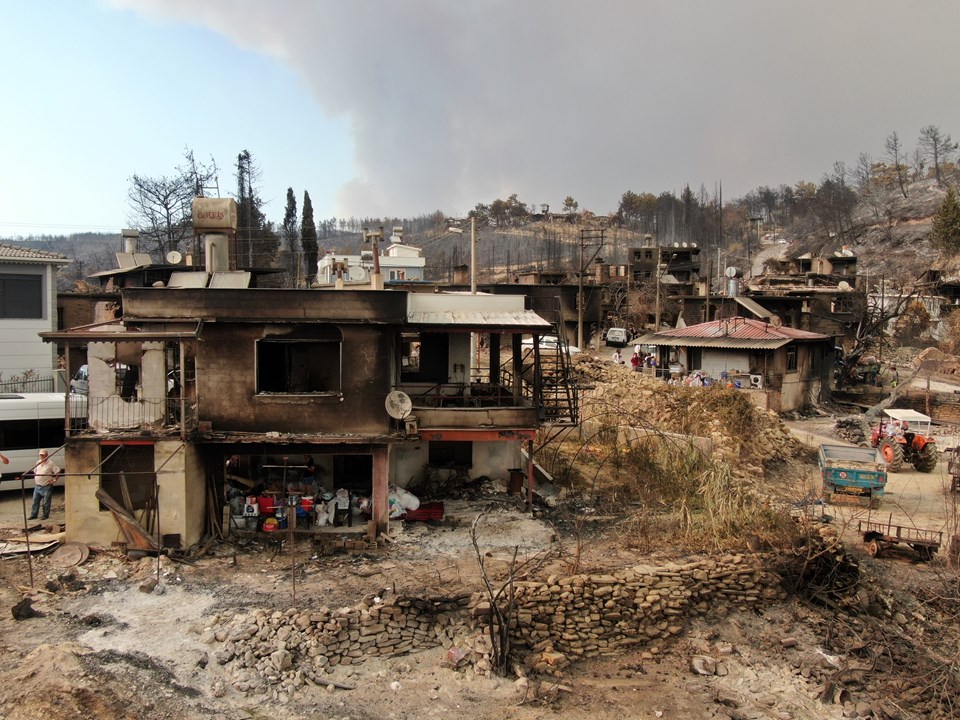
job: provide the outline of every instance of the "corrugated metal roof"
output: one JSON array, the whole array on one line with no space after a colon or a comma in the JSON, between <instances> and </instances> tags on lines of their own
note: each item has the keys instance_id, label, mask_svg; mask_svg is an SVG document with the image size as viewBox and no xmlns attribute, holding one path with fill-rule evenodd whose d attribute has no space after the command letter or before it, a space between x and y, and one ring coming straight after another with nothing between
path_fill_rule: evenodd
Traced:
<instances>
[{"instance_id":1,"label":"corrugated metal roof","mask_svg":"<svg viewBox=\"0 0 960 720\"><path fill-rule=\"evenodd\" d=\"M506 311L445 310L447 311L408 311L407 316L408 324L419 325L476 327L512 329L526 329L539 331L553 328L550 323L531 310Z\"/></svg>"},{"instance_id":2,"label":"corrugated metal roof","mask_svg":"<svg viewBox=\"0 0 960 720\"><path fill-rule=\"evenodd\" d=\"M745 349L775 349L796 340L811 341L830 340L829 336L787 327L776 327L763 321L740 317L736 317L702 323L682 328L671 329L645 335L638 342L642 344L696 347L715 347Z\"/></svg>"},{"instance_id":3,"label":"corrugated metal roof","mask_svg":"<svg viewBox=\"0 0 960 720\"><path fill-rule=\"evenodd\" d=\"M785 338L791 340L817 340L828 339L829 336L783 326L778 327L760 320L741 317L734 317L697 324L683 328L664 330L657 335L674 337L727 338L739 340Z\"/></svg>"},{"instance_id":4,"label":"corrugated metal roof","mask_svg":"<svg viewBox=\"0 0 960 720\"><path fill-rule=\"evenodd\" d=\"M787 344L792 341L786 338L772 339L745 339L741 340L729 338L665 337L661 334L649 334L632 341L634 344L679 347L723 348L730 349L776 349Z\"/></svg>"},{"instance_id":5,"label":"corrugated metal roof","mask_svg":"<svg viewBox=\"0 0 960 720\"><path fill-rule=\"evenodd\" d=\"M59 263L66 263L71 261L64 255L59 253L43 251L25 247L12 245L4 243L0 243L0 260L23 261L59 261Z\"/></svg>"}]
</instances>

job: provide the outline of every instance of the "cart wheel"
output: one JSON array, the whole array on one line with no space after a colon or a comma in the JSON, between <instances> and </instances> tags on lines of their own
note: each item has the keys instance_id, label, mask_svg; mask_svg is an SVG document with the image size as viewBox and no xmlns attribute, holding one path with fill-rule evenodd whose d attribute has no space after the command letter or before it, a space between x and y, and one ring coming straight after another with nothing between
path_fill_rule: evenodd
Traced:
<instances>
[{"instance_id":1,"label":"cart wheel","mask_svg":"<svg viewBox=\"0 0 960 720\"><path fill-rule=\"evenodd\" d=\"M876 540L872 540L867 543L866 549L869 555L875 558L880 557L881 553L881 548L879 542Z\"/></svg>"}]
</instances>

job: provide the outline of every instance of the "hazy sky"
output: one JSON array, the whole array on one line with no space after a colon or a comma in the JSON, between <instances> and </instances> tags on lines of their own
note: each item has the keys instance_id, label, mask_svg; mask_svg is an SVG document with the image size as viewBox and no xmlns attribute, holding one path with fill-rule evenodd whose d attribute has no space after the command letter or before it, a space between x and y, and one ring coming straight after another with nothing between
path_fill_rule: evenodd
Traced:
<instances>
[{"instance_id":1,"label":"hazy sky","mask_svg":"<svg viewBox=\"0 0 960 720\"><path fill-rule=\"evenodd\" d=\"M233 192L235 156L249 148L262 171L261 190L269 220L281 220L287 187L310 192L316 216L408 216L438 210L461 215L476 204L517 193L521 201L559 208L567 194L594 212L614 211L624 190L655 192L705 184L710 193L722 181L726 200L759 186L819 180L840 159L852 167L861 151L881 159L885 137L895 129L911 152L921 127L933 123L960 140L960 97L955 80L960 1L944 0L269 0L0 0L0 61L5 69L0 140L0 236L118 229L127 225L129 176L172 174L186 146L201 160L216 159L223 195Z\"/></svg>"}]
</instances>

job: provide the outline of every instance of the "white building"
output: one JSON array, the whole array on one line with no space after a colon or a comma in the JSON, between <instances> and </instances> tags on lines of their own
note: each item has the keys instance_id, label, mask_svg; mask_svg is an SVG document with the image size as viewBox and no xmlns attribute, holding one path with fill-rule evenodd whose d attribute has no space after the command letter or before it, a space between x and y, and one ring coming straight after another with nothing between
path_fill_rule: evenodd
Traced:
<instances>
[{"instance_id":1,"label":"white building","mask_svg":"<svg viewBox=\"0 0 960 720\"><path fill-rule=\"evenodd\" d=\"M57 365L55 347L41 340L37 333L58 330L57 303L57 270L70 262L64 255L0 243L0 335L4 339L0 346L0 384L23 377L25 373L37 379L52 379ZM24 391L35 390L39 388L23 387Z\"/></svg>"},{"instance_id":2,"label":"white building","mask_svg":"<svg viewBox=\"0 0 960 720\"><path fill-rule=\"evenodd\" d=\"M373 251L364 251L359 255L327 254L318 260L317 284L322 285L335 285L337 278L338 269L342 269L344 285L369 283L373 267ZM381 252L379 260L381 274L384 281L424 281L425 259L420 248L397 242L393 242Z\"/></svg>"}]
</instances>

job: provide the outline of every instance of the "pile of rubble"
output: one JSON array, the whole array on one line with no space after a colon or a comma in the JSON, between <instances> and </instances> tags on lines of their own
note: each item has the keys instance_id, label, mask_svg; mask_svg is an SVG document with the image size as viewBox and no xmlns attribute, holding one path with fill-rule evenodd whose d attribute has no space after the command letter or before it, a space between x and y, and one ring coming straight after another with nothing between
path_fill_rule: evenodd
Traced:
<instances>
[{"instance_id":1,"label":"pile of rubble","mask_svg":"<svg viewBox=\"0 0 960 720\"><path fill-rule=\"evenodd\" d=\"M960 375L960 357L945 353L934 347L930 347L920 352L915 359L916 366L925 371L951 375Z\"/></svg>"},{"instance_id":2,"label":"pile of rubble","mask_svg":"<svg viewBox=\"0 0 960 720\"><path fill-rule=\"evenodd\" d=\"M285 612L261 610L224 617L214 616L210 625L201 632L201 642L224 644L216 654L217 663L230 666L232 688L243 693L271 693L275 697L290 697L308 681L320 685L332 685L325 677L336 667L362 663L369 657L402 655L411 651L450 644L460 625L453 617L469 603L470 595L460 595L452 598L426 599L370 597L355 606L334 610L324 607L311 610L292 608Z\"/></svg>"},{"instance_id":3,"label":"pile of rubble","mask_svg":"<svg viewBox=\"0 0 960 720\"><path fill-rule=\"evenodd\" d=\"M575 366L581 384L589 388L584 393L581 406L583 418L602 418L608 424L650 428L663 432L693 435L711 439L714 456L730 464L736 473L747 476L768 463L796 457L802 447L776 413L759 409L740 391L717 386L707 387L672 386L657 379L598 358L584 357L577 359Z\"/></svg>"}]
</instances>

